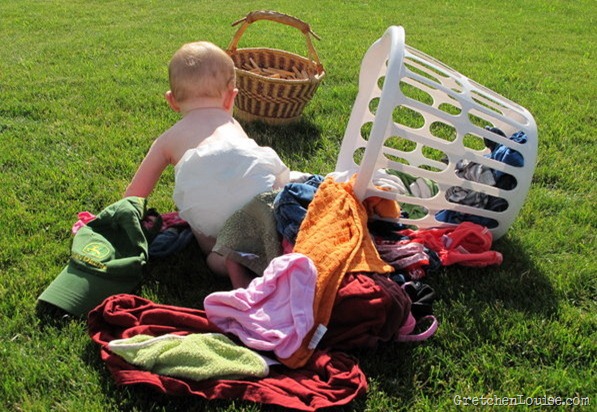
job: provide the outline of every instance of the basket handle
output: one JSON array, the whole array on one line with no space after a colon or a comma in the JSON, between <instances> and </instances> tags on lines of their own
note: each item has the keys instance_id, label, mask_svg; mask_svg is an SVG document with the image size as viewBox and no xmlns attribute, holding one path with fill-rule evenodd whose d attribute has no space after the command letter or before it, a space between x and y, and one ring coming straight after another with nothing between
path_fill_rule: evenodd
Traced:
<instances>
[{"instance_id":1,"label":"basket handle","mask_svg":"<svg viewBox=\"0 0 597 412\"><path fill-rule=\"evenodd\" d=\"M301 31L305 35L308 52L308 57L316 63L317 69L320 73L323 69L317 53L310 38L311 35L318 40L321 40L319 36L313 32L308 24L295 17L274 11L265 10L251 12L241 19L236 21L231 25L234 26L243 23L239 28L230 43L227 49L227 53L230 54L234 53L237 49L238 43L248 26L254 22L261 20L268 20L294 27Z\"/></svg>"}]
</instances>

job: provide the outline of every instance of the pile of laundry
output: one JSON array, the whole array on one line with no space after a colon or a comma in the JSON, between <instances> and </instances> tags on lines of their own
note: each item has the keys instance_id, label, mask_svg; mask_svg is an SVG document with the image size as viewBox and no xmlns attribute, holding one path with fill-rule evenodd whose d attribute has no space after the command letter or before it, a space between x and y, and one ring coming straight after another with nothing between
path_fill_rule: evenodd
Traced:
<instances>
[{"instance_id":1,"label":"pile of laundry","mask_svg":"<svg viewBox=\"0 0 597 412\"><path fill-rule=\"evenodd\" d=\"M456 174L463 179L484 184L506 190L511 190L515 188L517 183L515 178L511 175L474 162L460 160L456 166ZM493 211L505 211L508 207L507 200L480 192L458 186L448 188L446 192L446 197L450 202ZM484 143L490 151L485 157L516 167L524 167L524 159L520 152L507 146L484 138ZM436 214L437 220L449 223L473 222L491 228L497 227L497 223L494 219L450 210L442 210ZM527 140L526 133L519 131L511 135L508 139L519 144L525 144ZM506 134L498 128L488 126L486 129L506 139Z\"/></svg>"},{"instance_id":2,"label":"pile of laundry","mask_svg":"<svg viewBox=\"0 0 597 412\"><path fill-rule=\"evenodd\" d=\"M302 180L287 184L281 191L261 193L226 221L213 250L246 266L257 275L247 287L206 295L201 309L164 305L130 294L142 279L142 268L146 262L180 252L194 239L188 224L174 212L162 214L146 207L145 198L124 198L96 215L83 211L75 224L71 262L39 298L74 314L88 314L89 336L100 346L101 356L118 384L146 384L166 394L199 396L208 399L240 399L308 411L346 404L367 391L367 378L350 351L392 342L421 342L434 335L439 325L433 314L435 291L424 282L426 276L442 267L455 264L480 267L502 263L501 253L491 250L492 234L487 228L469 221L446 228L417 230L397 223L371 219L375 216L400 217L400 204L390 199L370 198L361 203L352 192L354 177L344 180L332 175L326 177L306 174Z\"/></svg>"},{"instance_id":3,"label":"pile of laundry","mask_svg":"<svg viewBox=\"0 0 597 412\"><path fill-rule=\"evenodd\" d=\"M443 266L456 264L480 267L502 263L501 253L491 250L492 236L488 228L469 222L442 229L415 230L396 223L370 219L373 211L400 216L400 206L394 201L373 198L359 203L352 191L352 181L340 182L331 177L309 175L301 182L288 183L281 191L261 194L230 218L223 229L216 248L220 253L245 265L258 275L247 288L210 293L203 301L203 310L156 304L146 299L125 293L108 297L89 314L89 329L92 339L101 346L102 357L118 384L147 384L165 393L194 395L209 399L239 399L306 410L346 404L367 390L367 379L354 357L346 353L355 349L372 348L387 342L423 341L435 333L439 324L433 314L434 289L423 282L424 277ZM167 256L183 249L192 239L188 225L173 212L161 215L152 209L143 219L144 228L153 234L148 245L150 258Z\"/></svg>"},{"instance_id":4,"label":"pile of laundry","mask_svg":"<svg viewBox=\"0 0 597 412\"><path fill-rule=\"evenodd\" d=\"M430 179L395 170L377 170L373 178L373 183L381 189L388 190L403 195L426 199L436 196L439 191L437 184ZM505 190L513 190L517 184L515 177L509 174L469 160L460 159L455 166L455 174L459 177L466 180ZM453 185L446 190L445 197L450 203L466 205L479 209L495 211L505 211L509 206L505 199L489 195L485 193ZM520 152L503 144L495 142L489 139L484 139L485 147L490 150L484 157L516 167L524 167L524 158ZM437 212L435 217L438 221L454 224L465 222L472 222L491 229L497 227L498 222L493 219L468 213L445 209ZM401 206L402 217L416 220L427 215L427 210L421 206L404 203ZM510 136L507 140L524 145L527 141L526 133L519 131ZM500 136L506 138L506 134L498 128L487 126L487 130ZM446 164L448 159L443 159Z\"/></svg>"}]
</instances>

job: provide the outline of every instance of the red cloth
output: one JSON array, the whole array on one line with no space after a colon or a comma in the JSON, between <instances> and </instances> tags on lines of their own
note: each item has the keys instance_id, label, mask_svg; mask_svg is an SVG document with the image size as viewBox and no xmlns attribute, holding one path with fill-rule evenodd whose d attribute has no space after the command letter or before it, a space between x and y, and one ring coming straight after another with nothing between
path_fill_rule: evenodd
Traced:
<instances>
[{"instance_id":1,"label":"red cloth","mask_svg":"<svg viewBox=\"0 0 597 412\"><path fill-rule=\"evenodd\" d=\"M368 274L360 273L349 273L344 277L337 294L327 332L320 343L321 347L343 350L348 350L360 348L374 348L380 342L386 342L397 338L399 330L406 320L411 308L411 301L405 291L395 282L391 280L386 276L375 273Z\"/></svg>"},{"instance_id":2,"label":"red cloth","mask_svg":"<svg viewBox=\"0 0 597 412\"><path fill-rule=\"evenodd\" d=\"M421 243L438 254L442 265L446 266L454 264L459 264L464 266L483 267L495 264L501 264L503 259L501 253L490 250L492 243L492 234L490 230L483 226L470 222L464 222L454 227L425 229L415 231L410 229L400 231L399 234L409 237L411 242Z\"/></svg>"},{"instance_id":3,"label":"red cloth","mask_svg":"<svg viewBox=\"0 0 597 412\"><path fill-rule=\"evenodd\" d=\"M367 380L354 358L340 352L330 353L316 351L303 368L293 370L281 365L271 366L269 376L259 379L234 380L214 379L202 381L194 381L164 376L137 369L119 357L108 351L107 344L114 339L126 338L142 333L156 336L168 333L186 334L195 333L222 332L209 321L202 310L156 304L146 299L132 295L122 294L107 298L102 304L90 312L88 319L89 333L93 341L101 345L101 356L118 384L147 384L164 393L175 395L195 395L207 399L240 399L261 403L278 405L304 411L314 411L322 408L347 404L367 390Z\"/></svg>"}]
</instances>

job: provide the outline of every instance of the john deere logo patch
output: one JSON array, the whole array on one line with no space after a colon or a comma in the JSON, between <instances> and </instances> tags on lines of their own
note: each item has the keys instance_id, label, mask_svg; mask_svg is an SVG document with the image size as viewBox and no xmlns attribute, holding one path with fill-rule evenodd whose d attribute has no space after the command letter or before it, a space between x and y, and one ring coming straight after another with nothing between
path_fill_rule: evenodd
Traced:
<instances>
[{"instance_id":1,"label":"john deere logo patch","mask_svg":"<svg viewBox=\"0 0 597 412\"><path fill-rule=\"evenodd\" d=\"M110 250L105 244L97 242L91 242L84 247L82 251L86 255L100 260L106 257L110 254Z\"/></svg>"}]
</instances>

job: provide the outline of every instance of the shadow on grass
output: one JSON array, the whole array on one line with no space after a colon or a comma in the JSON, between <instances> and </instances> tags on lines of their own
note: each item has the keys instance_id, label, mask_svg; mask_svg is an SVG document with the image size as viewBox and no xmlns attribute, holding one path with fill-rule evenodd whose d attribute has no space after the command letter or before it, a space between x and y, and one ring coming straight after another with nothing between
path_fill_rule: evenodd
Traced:
<instances>
[{"instance_id":1,"label":"shadow on grass","mask_svg":"<svg viewBox=\"0 0 597 412\"><path fill-rule=\"evenodd\" d=\"M425 342L404 344L395 343L385 344L376 349L357 354L365 373L379 392L390 397L398 397L406 410L420 397L420 391L425 389L427 397L445 397L445 390L440 390L442 380L449 382L451 372L448 367L444 377L433 376L432 368L448 352L455 358L467 358L481 347L489 345L499 352L512 352L520 342L519 332L513 331L521 318L538 318L549 319L558 316L558 298L550 281L534 263L532 259L516 239L507 237L496 242L493 248L503 253L504 260L501 266L482 268L468 268L460 266L444 267L440 273L430 275L425 280L437 293L434 311L440 324L438 335Z\"/></svg>"},{"instance_id":2,"label":"shadow on grass","mask_svg":"<svg viewBox=\"0 0 597 412\"><path fill-rule=\"evenodd\" d=\"M321 135L321 130L309 117L304 115L299 121L288 125L269 125L262 122L240 122L248 136L256 140L261 145L271 146L281 157L286 158L293 157L300 153L301 157L311 156L317 149L317 143Z\"/></svg>"},{"instance_id":3,"label":"shadow on grass","mask_svg":"<svg viewBox=\"0 0 597 412\"><path fill-rule=\"evenodd\" d=\"M535 264L518 240L508 237L495 241L493 249L503 253L503 261L502 265L483 268L449 267L439 276L434 276L429 282L438 293L438 297L449 306L451 301L483 305L521 312L529 316L541 316L548 318L556 314L558 310L558 304L556 295L550 281Z\"/></svg>"},{"instance_id":4,"label":"shadow on grass","mask_svg":"<svg viewBox=\"0 0 597 412\"><path fill-rule=\"evenodd\" d=\"M229 279L219 277L210 271L207 266L204 258L197 243L193 240L185 249L172 255L161 258L150 258L147 268L145 280L140 290L141 295L155 302L174 306L203 309L203 299L209 294L216 291L231 290Z\"/></svg>"}]
</instances>

